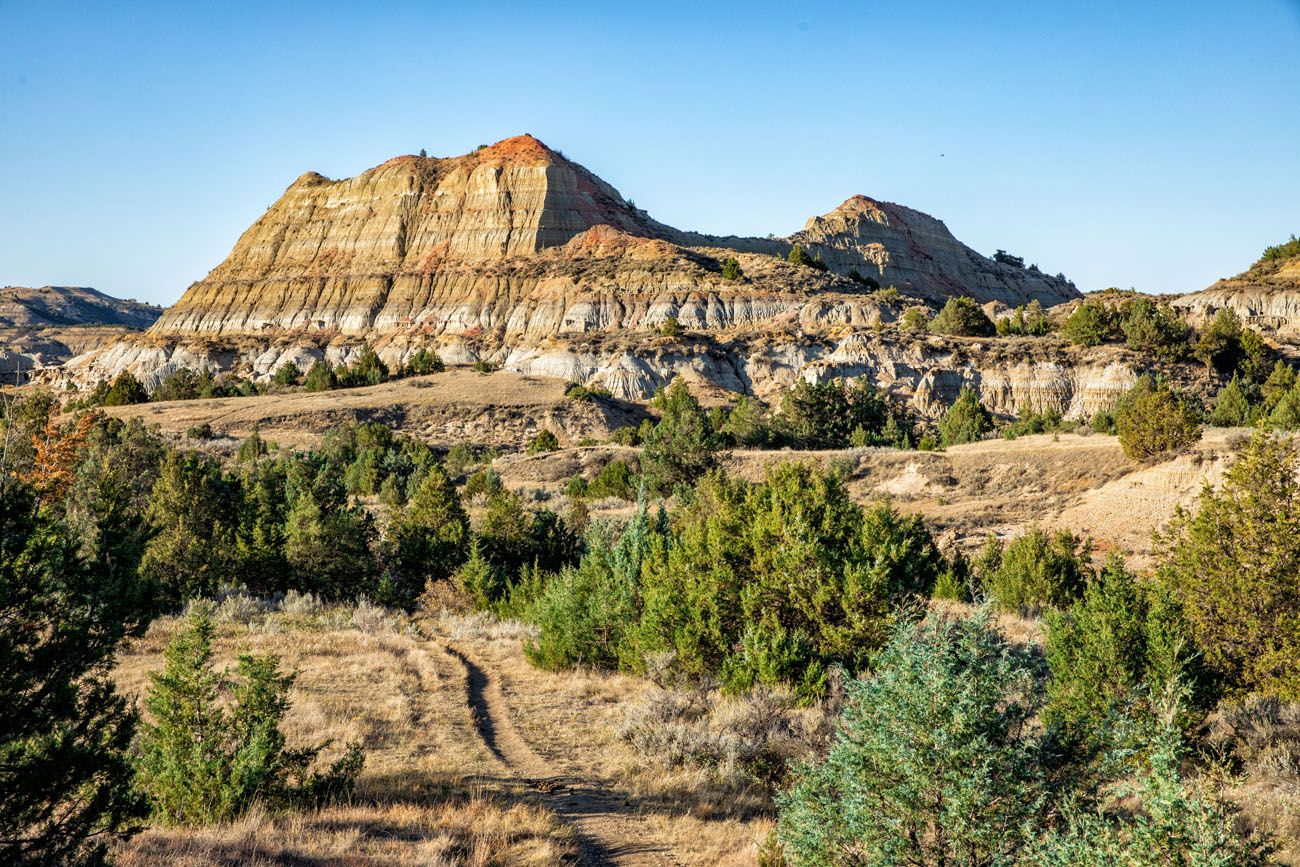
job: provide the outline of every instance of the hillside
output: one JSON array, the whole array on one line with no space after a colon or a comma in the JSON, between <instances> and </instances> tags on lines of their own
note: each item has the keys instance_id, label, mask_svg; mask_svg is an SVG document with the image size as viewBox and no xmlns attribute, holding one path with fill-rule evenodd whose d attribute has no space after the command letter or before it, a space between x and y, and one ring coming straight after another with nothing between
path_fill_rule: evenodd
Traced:
<instances>
[{"instance_id":1,"label":"hillside","mask_svg":"<svg viewBox=\"0 0 1300 867\"><path fill-rule=\"evenodd\" d=\"M960 243L939 220L909 208L856 195L788 238L718 237L680 231L654 220L593 173L529 136L519 136L456 158L398 157L347 180L305 173L241 236L229 256L166 311L145 338L128 340L79 361L69 372L82 383L128 370L150 382L180 366L237 370L263 376L287 360L330 349L345 356L366 340L394 365L422 346L435 349L452 364L488 359L513 369L601 383L629 398L643 398L690 362L682 358L670 370L640 352L646 337L672 318L686 329L707 331L714 341L782 332L793 345L754 347L733 377L763 386L766 368L806 365L824 353L818 342L834 329L862 329L897 318L909 298L939 302L958 293L1014 306L1036 300L1047 306L1079 297L1072 283L991 260ZM819 269L785 261L796 243L822 264ZM743 274L728 280L722 264L736 258ZM896 286L890 302L871 294L874 288Z\"/></svg>"},{"instance_id":2,"label":"hillside","mask_svg":"<svg viewBox=\"0 0 1300 867\"><path fill-rule=\"evenodd\" d=\"M75 355L90 351L124 334L149 327L161 314L162 308L132 300L117 299L90 288L48 286L36 288L9 286L0 288L0 372L8 382L14 375L23 376L31 369L58 365Z\"/></svg>"},{"instance_id":3,"label":"hillside","mask_svg":"<svg viewBox=\"0 0 1300 867\"><path fill-rule=\"evenodd\" d=\"M1292 241L1272 248L1248 269L1234 277L1222 279L1202 291L1184 296L1173 303L1188 311L1193 318L1202 319L1212 316L1215 311L1226 308L1234 310L1240 318L1262 332L1288 343L1300 342L1300 250L1293 236Z\"/></svg>"}]
</instances>

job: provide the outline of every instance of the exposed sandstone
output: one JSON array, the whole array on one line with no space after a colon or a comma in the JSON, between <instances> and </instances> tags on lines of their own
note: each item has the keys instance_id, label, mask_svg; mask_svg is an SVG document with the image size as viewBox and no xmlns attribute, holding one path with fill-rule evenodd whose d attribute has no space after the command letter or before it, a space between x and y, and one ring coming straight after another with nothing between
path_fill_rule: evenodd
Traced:
<instances>
[{"instance_id":1,"label":"exposed sandstone","mask_svg":"<svg viewBox=\"0 0 1300 867\"><path fill-rule=\"evenodd\" d=\"M1172 304L1185 310L1193 321L1205 321L1221 309L1231 309L1245 322L1265 333L1290 343L1300 342L1300 257L1285 260L1258 262L1248 270L1232 278L1219 280L1207 289L1178 298Z\"/></svg>"},{"instance_id":2,"label":"exposed sandstone","mask_svg":"<svg viewBox=\"0 0 1300 867\"><path fill-rule=\"evenodd\" d=\"M733 332L777 331L815 336L835 329L872 327L897 317L897 308L875 301L849 271L917 297L933 299L960 292L988 302L1023 303L1035 297L1046 305L1077 296L1072 284L990 261L956 241L940 221L910 209L857 196L788 239L724 238L684 233L655 221L590 172L526 135L455 158L398 157L351 179L334 181L306 173L241 237L231 254L162 316L144 340L128 340L70 364L67 373L81 382L127 369L154 381L178 366L248 365L260 376L287 360L346 355L348 343L364 339L383 347L392 361L422 345L434 345L452 362L486 358L544 369L598 373L622 394L640 397L661 372L647 372L637 349L607 348L579 364L562 342L580 336L641 334L645 340L669 318L727 341ZM804 244L830 267L822 272L783 261L793 242ZM739 282L722 279L722 262L735 255L746 275Z\"/></svg>"}]
</instances>

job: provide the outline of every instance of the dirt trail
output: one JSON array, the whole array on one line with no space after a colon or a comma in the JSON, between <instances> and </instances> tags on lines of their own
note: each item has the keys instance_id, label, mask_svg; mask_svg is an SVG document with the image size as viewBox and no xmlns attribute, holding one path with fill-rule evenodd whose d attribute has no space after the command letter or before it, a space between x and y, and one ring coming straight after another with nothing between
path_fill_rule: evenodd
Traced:
<instances>
[{"instance_id":1,"label":"dirt trail","mask_svg":"<svg viewBox=\"0 0 1300 867\"><path fill-rule=\"evenodd\" d=\"M514 726L498 682L483 665L460 648L448 642L439 641L438 646L463 665L467 673L467 701L479 734L489 750L509 771L538 793L540 799L562 819L575 829L584 865L630 865L634 867L681 865L669 847L657 840L645 817L636 812L606 780L577 778L556 772L549 763L535 752Z\"/></svg>"}]
</instances>

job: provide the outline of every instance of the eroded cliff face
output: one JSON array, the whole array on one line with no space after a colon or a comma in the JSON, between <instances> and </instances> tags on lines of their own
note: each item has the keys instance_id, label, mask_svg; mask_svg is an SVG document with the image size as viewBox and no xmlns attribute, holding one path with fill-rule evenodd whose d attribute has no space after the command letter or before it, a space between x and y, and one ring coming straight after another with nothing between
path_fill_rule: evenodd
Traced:
<instances>
[{"instance_id":1,"label":"eroded cliff face","mask_svg":"<svg viewBox=\"0 0 1300 867\"><path fill-rule=\"evenodd\" d=\"M1264 333L1289 343L1300 343L1300 257L1284 260L1258 262L1248 270L1232 278L1220 280L1205 290L1180 297L1172 303L1183 309L1193 321L1205 321L1221 309L1231 309L1246 323Z\"/></svg>"},{"instance_id":2,"label":"eroded cliff face","mask_svg":"<svg viewBox=\"0 0 1300 867\"><path fill-rule=\"evenodd\" d=\"M958 361L940 353L906 374L891 373L924 348L900 337L889 344L868 334L896 320L908 304L966 293L982 302L1056 304L1079 296L1065 280L996 263L960 244L940 221L911 209L856 196L787 239L727 238L684 233L653 220L592 173L525 135L455 158L399 157L350 179L332 181L313 173L302 175L240 239L227 259L185 293L142 338L126 339L68 363L65 376L83 384L127 370L153 383L180 366L234 370L265 377L290 359L302 366L321 356L345 362L366 340L392 365L422 347L434 348L450 363L489 359L520 371L604 385L621 398L644 399L677 372L694 372L730 390L765 395L798 378L830 375L835 363L879 372L882 382L918 388L918 401L927 408L948 386L925 380ZM823 271L787 263L785 256L795 242L804 245L827 266ZM689 340L667 345L657 331L671 317L688 331ZM882 286L895 285L904 298L873 293L853 272ZM723 262L736 257L744 277L724 279Z\"/></svg>"}]
</instances>

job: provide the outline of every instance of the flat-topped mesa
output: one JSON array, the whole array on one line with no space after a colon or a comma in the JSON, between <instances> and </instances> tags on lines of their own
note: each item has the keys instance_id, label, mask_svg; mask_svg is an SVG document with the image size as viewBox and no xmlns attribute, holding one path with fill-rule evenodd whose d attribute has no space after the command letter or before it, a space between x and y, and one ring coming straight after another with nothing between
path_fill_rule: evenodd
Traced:
<instances>
[{"instance_id":1,"label":"flat-topped mesa","mask_svg":"<svg viewBox=\"0 0 1300 867\"><path fill-rule=\"evenodd\" d=\"M1079 297L1078 289L1063 277L1053 277L1033 269L1020 268L991 260L958 241L942 221L911 208L856 194L827 214L809 219L803 230L789 237L790 242L801 244L833 270L844 275L854 270L882 285L894 285L907 293L936 300L963 293L983 302L998 300L1014 307L1035 299L1047 307Z\"/></svg>"}]
</instances>

